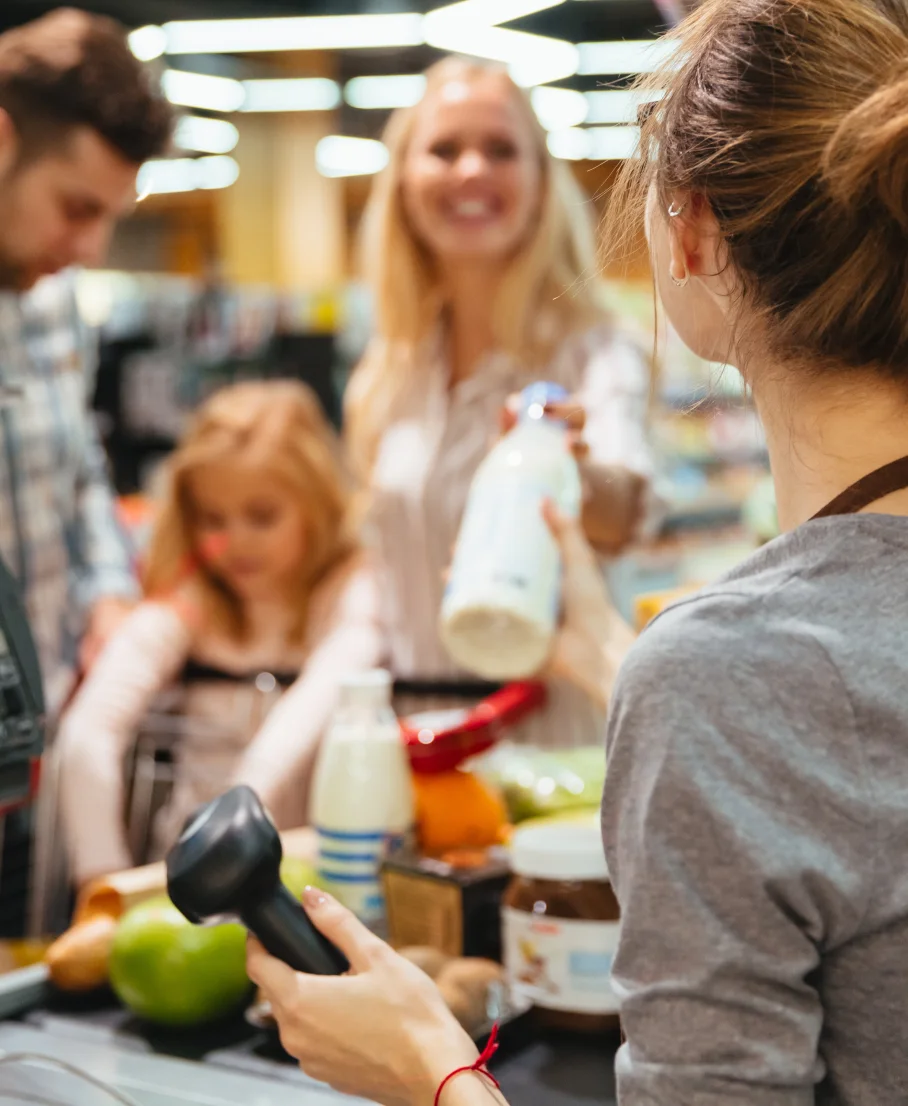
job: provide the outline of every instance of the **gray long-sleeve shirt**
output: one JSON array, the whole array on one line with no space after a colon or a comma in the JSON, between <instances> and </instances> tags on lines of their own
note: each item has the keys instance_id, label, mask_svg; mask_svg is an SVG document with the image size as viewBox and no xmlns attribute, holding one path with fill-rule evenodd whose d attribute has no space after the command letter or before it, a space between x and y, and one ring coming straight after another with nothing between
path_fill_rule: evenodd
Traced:
<instances>
[{"instance_id":1,"label":"gray long-sleeve shirt","mask_svg":"<svg viewBox=\"0 0 908 1106\"><path fill-rule=\"evenodd\" d=\"M622 908L623 932L614 968L628 1041L617 1059L621 1106L904 1106L908 1101L908 518L862 515L811 522L772 543L719 583L661 615L641 637L621 673L610 718L603 828L610 870Z\"/></svg>"}]
</instances>

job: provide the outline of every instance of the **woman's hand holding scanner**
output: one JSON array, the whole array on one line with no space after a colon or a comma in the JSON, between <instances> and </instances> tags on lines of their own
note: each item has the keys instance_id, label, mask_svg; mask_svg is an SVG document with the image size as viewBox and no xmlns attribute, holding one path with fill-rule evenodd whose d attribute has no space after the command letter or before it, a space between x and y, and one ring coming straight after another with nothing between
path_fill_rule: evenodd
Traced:
<instances>
[{"instance_id":1,"label":"woman's hand holding scanner","mask_svg":"<svg viewBox=\"0 0 908 1106\"><path fill-rule=\"evenodd\" d=\"M247 962L249 977L260 987L279 1024L282 1044L308 1074L344 1093L358 1095L386 1106L431 1106L442 1081L454 1070L472 1066L479 1056L475 1045L450 1013L433 981L414 965L399 956L336 901L314 889L307 889L303 904L318 930L344 953L350 964L350 972L339 979L298 974L268 955L256 939L250 939ZM441 1106L493 1106L504 1101L480 1074L466 1073L451 1081L441 1095Z\"/></svg>"}]
</instances>

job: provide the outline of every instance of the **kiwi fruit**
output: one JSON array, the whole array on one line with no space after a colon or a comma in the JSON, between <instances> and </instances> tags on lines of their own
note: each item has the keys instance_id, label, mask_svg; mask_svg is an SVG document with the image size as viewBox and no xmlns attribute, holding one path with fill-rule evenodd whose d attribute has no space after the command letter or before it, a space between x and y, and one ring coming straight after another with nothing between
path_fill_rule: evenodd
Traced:
<instances>
[{"instance_id":1,"label":"kiwi fruit","mask_svg":"<svg viewBox=\"0 0 908 1106\"><path fill-rule=\"evenodd\" d=\"M398 950L401 956L420 969L433 980L437 979L440 974L452 961L451 957L434 948L426 946L412 946Z\"/></svg>"},{"instance_id":2,"label":"kiwi fruit","mask_svg":"<svg viewBox=\"0 0 908 1106\"><path fill-rule=\"evenodd\" d=\"M483 1030L487 1019L487 989L468 991L454 983L440 981L437 985L443 999L451 1012L464 1029L471 1035Z\"/></svg>"},{"instance_id":3,"label":"kiwi fruit","mask_svg":"<svg viewBox=\"0 0 908 1106\"><path fill-rule=\"evenodd\" d=\"M458 958L447 964L436 978L439 983L452 984L468 992L481 991L485 994L491 985L502 982L504 978L504 968L493 961L480 958Z\"/></svg>"}]
</instances>

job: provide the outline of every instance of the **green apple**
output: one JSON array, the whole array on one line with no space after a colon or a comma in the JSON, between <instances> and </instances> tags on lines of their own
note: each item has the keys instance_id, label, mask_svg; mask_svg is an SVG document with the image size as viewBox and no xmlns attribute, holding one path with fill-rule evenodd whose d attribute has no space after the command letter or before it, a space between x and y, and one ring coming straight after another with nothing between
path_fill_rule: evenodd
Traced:
<instances>
[{"instance_id":1,"label":"green apple","mask_svg":"<svg viewBox=\"0 0 908 1106\"><path fill-rule=\"evenodd\" d=\"M227 1016L240 1008L249 995L250 986L245 969L245 929L235 924L210 927L194 926L165 897L142 902L124 915L116 931L110 959L110 981L117 996L135 1015L152 1022L173 1027L198 1025Z\"/></svg>"},{"instance_id":2,"label":"green apple","mask_svg":"<svg viewBox=\"0 0 908 1106\"><path fill-rule=\"evenodd\" d=\"M320 887L319 875L316 868L308 861L294 857L285 856L282 861L280 871L281 880L291 893L295 899L300 900L304 891L307 886Z\"/></svg>"}]
</instances>

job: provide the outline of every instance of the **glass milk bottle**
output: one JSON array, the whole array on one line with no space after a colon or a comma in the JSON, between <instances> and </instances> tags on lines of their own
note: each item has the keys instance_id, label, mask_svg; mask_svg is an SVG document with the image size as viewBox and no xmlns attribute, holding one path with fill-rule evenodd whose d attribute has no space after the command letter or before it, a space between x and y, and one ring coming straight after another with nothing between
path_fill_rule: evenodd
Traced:
<instances>
[{"instance_id":1,"label":"glass milk bottle","mask_svg":"<svg viewBox=\"0 0 908 1106\"><path fill-rule=\"evenodd\" d=\"M536 674L549 658L560 607L561 567L559 550L542 515L543 500L551 499L562 512L577 517L581 506L581 485L578 467L568 447L565 424L545 412L548 404L565 401L568 393L556 384L536 383L522 391L517 425L498 442L479 467L470 489L441 612L440 636L454 662L490 681L520 680Z\"/></svg>"},{"instance_id":2,"label":"glass milk bottle","mask_svg":"<svg viewBox=\"0 0 908 1106\"><path fill-rule=\"evenodd\" d=\"M349 676L341 687L340 701L321 748L313 780L310 808L319 843L319 872L323 887L367 923L380 922L385 911L380 881L380 868L386 854L400 845L410 835L414 822L414 802L409 762L391 702L392 681L389 672L376 670Z\"/></svg>"}]
</instances>

